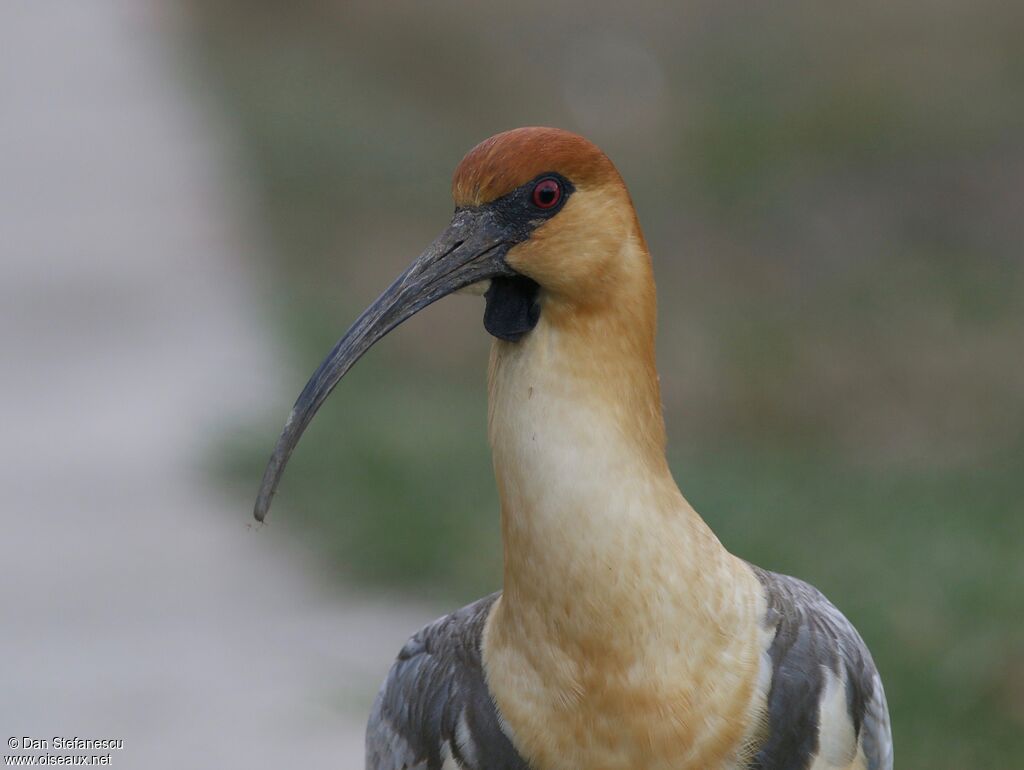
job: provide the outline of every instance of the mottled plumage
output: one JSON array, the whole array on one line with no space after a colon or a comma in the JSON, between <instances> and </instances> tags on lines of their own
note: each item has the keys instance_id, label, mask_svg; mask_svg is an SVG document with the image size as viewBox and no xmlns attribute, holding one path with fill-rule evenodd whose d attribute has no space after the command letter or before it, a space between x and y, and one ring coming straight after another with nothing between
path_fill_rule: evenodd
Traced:
<instances>
[{"instance_id":1,"label":"mottled plumage","mask_svg":"<svg viewBox=\"0 0 1024 770\"><path fill-rule=\"evenodd\" d=\"M884 692L871 656L856 630L820 591L800 580L751 566L764 588L768 609L764 624L770 631L766 655L770 663L770 683L764 718L767 727L747 770L800 770L864 766L865 770L891 770L893 763L892 742ZM367 727L367 770L529 770L529 766L514 748L487 689L481 658L482 637L486 618L500 594L493 594L430 624L414 635L401 651L378 696ZM842 682L846 725L830 726L834 733L821 735L820 715L829 675Z\"/></svg>"},{"instance_id":2,"label":"mottled plumage","mask_svg":"<svg viewBox=\"0 0 1024 770\"><path fill-rule=\"evenodd\" d=\"M801 580L752 567L765 588L768 605L766 624L775 631L768 652L773 670L767 705L769 725L768 734L750 767L757 770L809 768L816 757L821 757L825 767L848 767L855 761L859 749L864 757L866 770L891 770L893 762L889 719L881 681L867 647L850 622L820 591ZM848 736L822 735L820 714L829 676L843 685L843 695L850 732ZM822 756L826 743L833 756ZM832 731L846 730L844 725Z\"/></svg>"},{"instance_id":3,"label":"mottled plumage","mask_svg":"<svg viewBox=\"0 0 1024 770\"><path fill-rule=\"evenodd\" d=\"M481 660L481 641L484 623L499 594L493 594L429 624L413 636L400 652L376 700L367 726L366 745L366 766L368 770L446 770L452 766L469 770L527 770L528 766L517 753L502 728L485 682Z\"/></svg>"}]
</instances>

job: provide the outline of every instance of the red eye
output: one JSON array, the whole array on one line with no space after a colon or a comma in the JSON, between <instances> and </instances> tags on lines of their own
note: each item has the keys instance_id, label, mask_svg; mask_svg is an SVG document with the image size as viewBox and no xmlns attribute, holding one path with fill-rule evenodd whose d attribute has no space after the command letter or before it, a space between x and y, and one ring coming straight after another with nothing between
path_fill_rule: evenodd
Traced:
<instances>
[{"instance_id":1,"label":"red eye","mask_svg":"<svg viewBox=\"0 0 1024 770\"><path fill-rule=\"evenodd\" d=\"M550 209L556 206L562 198L562 188L560 184L556 179L551 178L547 178L539 181L533 189L532 196L532 201L535 206L542 209Z\"/></svg>"}]
</instances>

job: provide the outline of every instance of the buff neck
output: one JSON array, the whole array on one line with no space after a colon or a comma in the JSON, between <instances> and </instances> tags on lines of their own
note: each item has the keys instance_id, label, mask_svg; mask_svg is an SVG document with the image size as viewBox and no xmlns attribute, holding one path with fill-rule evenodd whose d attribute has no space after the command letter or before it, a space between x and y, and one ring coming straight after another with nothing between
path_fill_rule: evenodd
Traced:
<instances>
[{"instance_id":1,"label":"buff neck","mask_svg":"<svg viewBox=\"0 0 1024 770\"><path fill-rule=\"evenodd\" d=\"M504 586L503 613L565 635L567 643L587 644L606 635L608 618L614 616L640 636L669 616L692 614L695 622L704 622L708 608L724 598L716 582L727 581L736 563L679 492L665 459L665 434L655 356L655 304L649 257L634 254L633 280L617 279L614 296L589 307L552 296L543 297L540 323L521 343L494 342L489 378L489 432L500 498L504 549Z\"/></svg>"},{"instance_id":2,"label":"buff neck","mask_svg":"<svg viewBox=\"0 0 1024 770\"><path fill-rule=\"evenodd\" d=\"M740 766L765 696L757 691L764 603L754 574L724 548L679 492L664 458L665 437L654 357L653 299L650 305L601 303L615 312L563 307L548 298L536 328L519 343L495 342L490 367L489 430L500 497L504 555L504 590L488 621L482 649L488 686L516 744L533 767L550 770L586 767L614 770L641 767L673 769ZM702 717L710 712L726 716L712 724Z\"/></svg>"}]
</instances>

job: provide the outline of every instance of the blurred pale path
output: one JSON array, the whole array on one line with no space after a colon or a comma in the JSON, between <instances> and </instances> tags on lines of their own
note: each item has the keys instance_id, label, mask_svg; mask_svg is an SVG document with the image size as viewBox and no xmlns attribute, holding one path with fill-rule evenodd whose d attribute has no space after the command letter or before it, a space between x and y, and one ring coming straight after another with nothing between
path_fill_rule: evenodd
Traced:
<instances>
[{"instance_id":1,"label":"blurred pale path","mask_svg":"<svg viewBox=\"0 0 1024 770\"><path fill-rule=\"evenodd\" d=\"M266 403L274 373L241 256L246 247L230 225L240 214L227 206L229 179L218 163L217 135L178 83L162 20L137 2L17 3L0 5L0 252L0 346L4 361L0 377L3 576L0 587L3 630L0 634L0 736L123 738L126 747L111 760L115 768L202 768L361 767L363 719L372 693L404 638L430 616L428 611L325 596L298 555L284 551L279 532L248 530L249 499L228 499L210 487L202 463L218 431L240 413Z\"/></svg>"}]
</instances>

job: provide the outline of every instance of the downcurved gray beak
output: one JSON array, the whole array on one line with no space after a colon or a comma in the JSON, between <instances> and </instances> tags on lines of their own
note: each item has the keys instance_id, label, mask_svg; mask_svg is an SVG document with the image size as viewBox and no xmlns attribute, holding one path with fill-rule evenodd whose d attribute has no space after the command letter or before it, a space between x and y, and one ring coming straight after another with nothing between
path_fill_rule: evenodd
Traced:
<instances>
[{"instance_id":1,"label":"downcurved gray beak","mask_svg":"<svg viewBox=\"0 0 1024 770\"><path fill-rule=\"evenodd\" d=\"M313 374L295 403L264 473L254 510L255 519L263 521L290 456L307 426L331 392L352 366L374 343L411 316L446 295L477 282L514 273L505 263L504 258L512 243L505 240L503 230L491 209L465 209L457 212L449 226L372 305L363 312Z\"/></svg>"}]
</instances>

